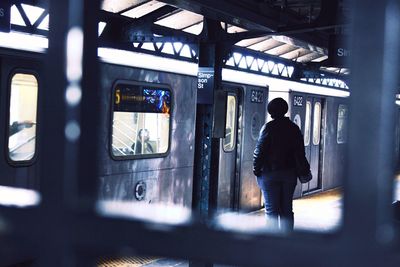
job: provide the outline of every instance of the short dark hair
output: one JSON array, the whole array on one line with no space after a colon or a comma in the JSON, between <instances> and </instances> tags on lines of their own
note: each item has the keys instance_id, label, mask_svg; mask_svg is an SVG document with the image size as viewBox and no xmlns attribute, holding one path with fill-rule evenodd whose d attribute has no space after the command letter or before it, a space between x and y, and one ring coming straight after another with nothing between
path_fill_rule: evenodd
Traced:
<instances>
[{"instance_id":1,"label":"short dark hair","mask_svg":"<svg viewBox=\"0 0 400 267\"><path fill-rule=\"evenodd\" d=\"M282 98L276 98L272 100L271 100L268 105L268 112L271 116L273 118L277 118L282 117L287 113L288 109L288 105L286 101Z\"/></svg>"},{"instance_id":2,"label":"short dark hair","mask_svg":"<svg viewBox=\"0 0 400 267\"><path fill-rule=\"evenodd\" d=\"M146 134L148 137L149 133L149 130L145 128L143 128L138 131L138 136L140 137L144 136L141 134Z\"/></svg>"}]
</instances>

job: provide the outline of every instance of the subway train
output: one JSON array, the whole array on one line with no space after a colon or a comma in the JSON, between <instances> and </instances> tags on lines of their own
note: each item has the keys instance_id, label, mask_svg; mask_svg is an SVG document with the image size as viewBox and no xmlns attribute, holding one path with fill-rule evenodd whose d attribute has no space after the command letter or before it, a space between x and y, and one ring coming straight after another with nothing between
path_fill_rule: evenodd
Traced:
<instances>
[{"instance_id":1,"label":"subway train","mask_svg":"<svg viewBox=\"0 0 400 267\"><path fill-rule=\"evenodd\" d=\"M191 208L193 198L193 179L197 90L196 64L174 60L163 64L166 59L125 51L112 51L112 56L107 49L99 49L100 69L101 118L99 152L99 170L98 199L105 201L125 201L174 205ZM307 184L298 184L295 193L295 197L331 189L341 185L344 173L343 167L345 162L344 154L347 132L347 92L236 71L223 69L223 86L227 94L226 135L220 143L217 206L221 209L245 211L256 210L263 206L261 194L252 171L252 155L261 127L267 120L266 108L269 98L282 97L288 101L290 107L288 115L302 130L305 140L306 153L312 169L313 179ZM1 72L0 123L7 126L0 128L0 149L5 157L0 158L1 185L39 190L40 180L38 172L41 158L38 143L43 142L38 128L43 112L50 112L41 109L41 86L45 77L42 53L0 48Z\"/></svg>"}]
</instances>

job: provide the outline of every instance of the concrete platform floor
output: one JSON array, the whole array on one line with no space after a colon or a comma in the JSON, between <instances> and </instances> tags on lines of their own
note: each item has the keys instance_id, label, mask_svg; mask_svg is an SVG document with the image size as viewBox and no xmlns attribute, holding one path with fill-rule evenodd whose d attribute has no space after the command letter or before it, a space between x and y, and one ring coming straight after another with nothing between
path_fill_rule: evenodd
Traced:
<instances>
[{"instance_id":1,"label":"concrete platform floor","mask_svg":"<svg viewBox=\"0 0 400 267\"><path fill-rule=\"evenodd\" d=\"M310 195L294 200L293 205L295 220L295 230L322 232L328 232L333 231L341 226L342 212L342 193L340 189L335 189L324 192ZM134 267L138 266L153 267L189 267L188 261L168 259L157 259L151 258L147 262L143 261L141 264L137 262L136 264L132 262L128 263L119 262L117 265L98 265L102 267L111 266ZM396 185L394 190L393 201L400 200L400 177L399 175L395 181ZM254 221L260 221L264 215L264 209L254 212L250 214ZM214 265L220 267L225 267L221 265Z\"/></svg>"},{"instance_id":2,"label":"concrete platform floor","mask_svg":"<svg viewBox=\"0 0 400 267\"><path fill-rule=\"evenodd\" d=\"M299 230L305 230L322 232L327 231L332 231L340 227L342 216L342 194L340 189L336 189L325 192L304 197L293 201L293 208L295 224L294 227Z\"/></svg>"}]
</instances>

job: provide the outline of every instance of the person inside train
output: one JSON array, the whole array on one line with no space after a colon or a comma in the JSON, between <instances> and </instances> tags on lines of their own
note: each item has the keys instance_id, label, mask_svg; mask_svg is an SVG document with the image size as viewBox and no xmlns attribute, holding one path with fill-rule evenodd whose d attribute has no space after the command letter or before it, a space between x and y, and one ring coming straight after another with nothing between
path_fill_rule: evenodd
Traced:
<instances>
[{"instance_id":1,"label":"person inside train","mask_svg":"<svg viewBox=\"0 0 400 267\"><path fill-rule=\"evenodd\" d=\"M152 146L149 141L150 137L150 134L148 129L140 129L137 137L136 143L133 143L131 147L132 147L133 151L135 151L135 154L153 154L154 152L154 150Z\"/></svg>"},{"instance_id":2,"label":"person inside train","mask_svg":"<svg viewBox=\"0 0 400 267\"><path fill-rule=\"evenodd\" d=\"M275 230L288 231L292 231L294 224L294 216L292 208L292 199L297 182L296 165L296 159L305 159L305 152L302 134L298 126L285 116L288 110L288 104L283 98L274 98L268 105L267 109L273 120L263 125L260 131L259 137L253 155L253 173L257 178L257 182L262 192L264 198L266 218L268 226Z\"/></svg>"}]
</instances>

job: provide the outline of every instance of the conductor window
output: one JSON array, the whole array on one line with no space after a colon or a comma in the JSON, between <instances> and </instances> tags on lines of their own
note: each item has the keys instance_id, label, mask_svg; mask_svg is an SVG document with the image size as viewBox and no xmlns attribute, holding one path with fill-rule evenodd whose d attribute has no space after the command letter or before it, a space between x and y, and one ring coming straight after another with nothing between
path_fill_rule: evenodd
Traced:
<instances>
[{"instance_id":1,"label":"conductor window","mask_svg":"<svg viewBox=\"0 0 400 267\"><path fill-rule=\"evenodd\" d=\"M31 74L17 73L11 78L10 99L9 126L8 150L8 154L11 161L18 162L23 162L32 160L35 154L36 132L37 105L38 91L38 82L35 76Z\"/></svg>"},{"instance_id":2,"label":"conductor window","mask_svg":"<svg viewBox=\"0 0 400 267\"><path fill-rule=\"evenodd\" d=\"M320 137L321 121L321 104L318 102L316 102L314 106L314 111L313 130L313 144L315 145L319 145L320 141Z\"/></svg>"},{"instance_id":3,"label":"conductor window","mask_svg":"<svg viewBox=\"0 0 400 267\"><path fill-rule=\"evenodd\" d=\"M114 90L114 100L112 132L112 155L119 158L132 157L161 156L167 152L169 148L170 119L171 105L171 92L169 89L137 84L118 84Z\"/></svg>"},{"instance_id":4,"label":"conductor window","mask_svg":"<svg viewBox=\"0 0 400 267\"><path fill-rule=\"evenodd\" d=\"M304 145L307 146L310 144L310 140L311 124L311 102L307 100L306 105L305 123L304 141Z\"/></svg>"},{"instance_id":5,"label":"conductor window","mask_svg":"<svg viewBox=\"0 0 400 267\"><path fill-rule=\"evenodd\" d=\"M347 139L347 120L348 112L347 107L348 106L340 104L338 108L338 113L337 132L337 143L339 144L346 143Z\"/></svg>"},{"instance_id":6,"label":"conductor window","mask_svg":"<svg viewBox=\"0 0 400 267\"><path fill-rule=\"evenodd\" d=\"M226 134L224 139L223 140L223 147L225 152L229 152L234 150L235 146L236 132L236 97L233 95L228 95L227 105L226 122Z\"/></svg>"}]
</instances>

